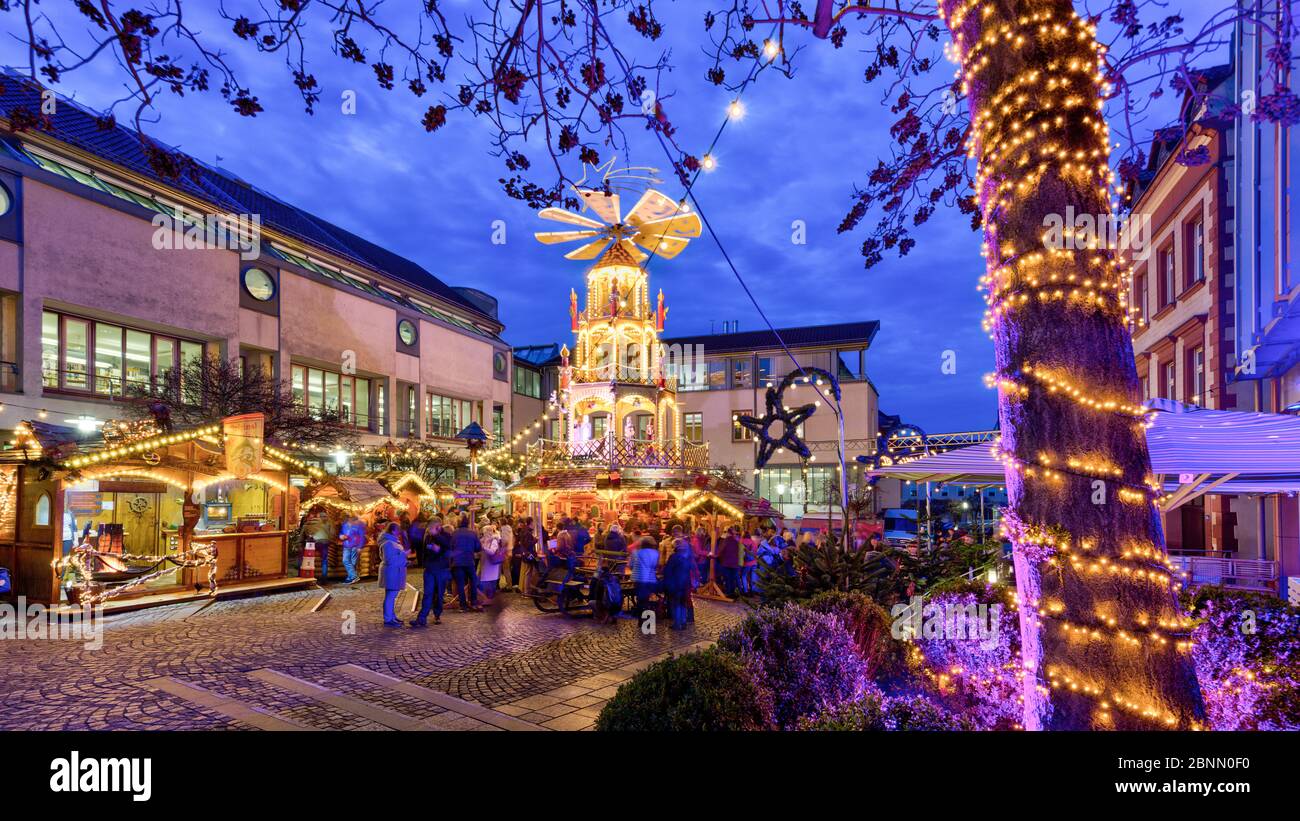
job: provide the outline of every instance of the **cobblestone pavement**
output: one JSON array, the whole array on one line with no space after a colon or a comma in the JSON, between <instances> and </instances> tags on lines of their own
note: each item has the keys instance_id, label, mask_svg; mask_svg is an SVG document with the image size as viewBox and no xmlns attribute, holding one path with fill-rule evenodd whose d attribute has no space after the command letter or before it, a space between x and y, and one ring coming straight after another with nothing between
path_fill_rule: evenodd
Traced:
<instances>
[{"instance_id":1,"label":"cobblestone pavement","mask_svg":"<svg viewBox=\"0 0 1300 821\"><path fill-rule=\"evenodd\" d=\"M324 592L307 590L202 605L180 604L106 617L99 650L72 640L0 640L0 729L358 729L523 729L526 723L552 729L587 729L620 682L659 657L708 643L745 613L742 605L697 602L697 622L680 633L662 624L654 635L643 635L636 620L621 619L611 626L537 611L529 599L502 593L498 611L478 614L445 612L442 624L418 630L384 628L380 614L381 592L369 581L353 587L331 586L329 601L313 613ZM410 594L402 594L398 616L409 619Z\"/></svg>"}]
</instances>

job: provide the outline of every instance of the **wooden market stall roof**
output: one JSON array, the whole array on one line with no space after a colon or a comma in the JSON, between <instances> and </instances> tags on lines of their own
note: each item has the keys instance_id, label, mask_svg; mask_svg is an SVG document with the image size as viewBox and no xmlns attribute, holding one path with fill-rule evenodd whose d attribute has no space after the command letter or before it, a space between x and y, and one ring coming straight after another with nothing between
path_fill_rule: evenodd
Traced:
<instances>
[{"instance_id":1,"label":"wooden market stall roof","mask_svg":"<svg viewBox=\"0 0 1300 821\"><path fill-rule=\"evenodd\" d=\"M440 483L431 485L416 471L386 470L368 474L367 478L373 479L379 482L395 495L408 485L414 485L420 495L433 498L454 496L455 487Z\"/></svg>"},{"instance_id":2,"label":"wooden market stall roof","mask_svg":"<svg viewBox=\"0 0 1300 821\"><path fill-rule=\"evenodd\" d=\"M717 514L736 519L748 517L767 517L782 518L782 514L766 499L756 495L746 487L719 477L709 477L707 483L683 497L673 516L695 514Z\"/></svg>"},{"instance_id":3,"label":"wooden market stall roof","mask_svg":"<svg viewBox=\"0 0 1300 821\"><path fill-rule=\"evenodd\" d=\"M163 432L110 443L101 438L93 440L69 440L63 431L72 430L34 421L24 421L20 437L25 436L28 441L18 443L20 449L37 447L45 454L55 454L65 468L75 469L140 457L166 447L198 440L219 444L223 441L223 430L221 422L178 431ZM324 471L264 442L262 449L264 461L274 463L265 467L320 478Z\"/></svg>"},{"instance_id":4,"label":"wooden market stall roof","mask_svg":"<svg viewBox=\"0 0 1300 821\"><path fill-rule=\"evenodd\" d=\"M330 477L325 479L313 490L312 497L334 498L357 505L369 506L382 501L391 501L396 499L383 484L374 478L354 477Z\"/></svg>"}]
</instances>

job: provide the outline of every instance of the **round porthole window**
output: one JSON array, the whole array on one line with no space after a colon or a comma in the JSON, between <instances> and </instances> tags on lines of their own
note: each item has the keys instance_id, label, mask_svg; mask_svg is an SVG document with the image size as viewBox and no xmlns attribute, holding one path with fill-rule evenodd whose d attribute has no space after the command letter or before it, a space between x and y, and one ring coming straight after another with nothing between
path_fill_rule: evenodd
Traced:
<instances>
[{"instance_id":1,"label":"round porthole window","mask_svg":"<svg viewBox=\"0 0 1300 821\"><path fill-rule=\"evenodd\" d=\"M505 373L507 364L507 359L505 354L501 352L496 352L494 355L494 370L497 375L502 375Z\"/></svg>"},{"instance_id":2,"label":"round porthole window","mask_svg":"<svg viewBox=\"0 0 1300 821\"><path fill-rule=\"evenodd\" d=\"M249 268L244 271L242 280L244 289L250 296L259 301L265 302L270 300L275 296L276 288L274 280L268 272L259 268Z\"/></svg>"},{"instance_id":3,"label":"round porthole window","mask_svg":"<svg viewBox=\"0 0 1300 821\"><path fill-rule=\"evenodd\" d=\"M410 346L415 344L417 339L417 330L415 325L412 321L405 319L400 319L397 327L399 338L403 344Z\"/></svg>"},{"instance_id":4,"label":"round porthole window","mask_svg":"<svg viewBox=\"0 0 1300 821\"><path fill-rule=\"evenodd\" d=\"M8 189L2 184L0 184L0 217L9 213L13 205L13 199Z\"/></svg>"}]
</instances>

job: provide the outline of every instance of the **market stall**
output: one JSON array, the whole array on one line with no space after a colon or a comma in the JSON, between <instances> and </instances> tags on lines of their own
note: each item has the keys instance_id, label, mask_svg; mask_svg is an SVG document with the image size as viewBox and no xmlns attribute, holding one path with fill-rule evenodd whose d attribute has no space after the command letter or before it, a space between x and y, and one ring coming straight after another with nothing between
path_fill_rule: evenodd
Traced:
<instances>
[{"instance_id":1,"label":"market stall","mask_svg":"<svg viewBox=\"0 0 1300 821\"><path fill-rule=\"evenodd\" d=\"M16 432L16 449L5 453L10 462L0 472L0 563L16 570L15 593L46 603L153 596L161 602L171 595L253 587L288 577L287 528L297 521L297 494L289 475L316 470L261 442L261 415L253 414L185 431L159 432L149 424L116 425L97 441L79 441L38 422L24 423ZM6 528L5 514L12 512L12 528Z\"/></svg>"},{"instance_id":2,"label":"market stall","mask_svg":"<svg viewBox=\"0 0 1300 821\"><path fill-rule=\"evenodd\" d=\"M415 471L384 471L367 476L381 483L391 494L399 499L398 512L404 512L413 520L422 512L429 516L442 515L455 501L456 488L452 485L440 484L431 484Z\"/></svg>"},{"instance_id":3,"label":"market stall","mask_svg":"<svg viewBox=\"0 0 1300 821\"><path fill-rule=\"evenodd\" d=\"M782 515L764 498L756 496L746 488L719 477L702 477L695 484L695 490L684 495L673 516L688 522L692 531L702 527L710 536L710 557L716 557L719 539L728 527L735 526L743 531L760 529L769 525L778 526ZM726 601L730 600L719 586L716 558L710 558L709 578L695 591L700 597Z\"/></svg>"},{"instance_id":4,"label":"market stall","mask_svg":"<svg viewBox=\"0 0 1300 821\"><path fill-rule=\"evenodd\" d=\"M377 479L365 477L322 476L306 489L306 498L302 504L303 517L322 513L329 517L332 532L338 533L344 521L351 516L357 516L365 523L368 536L367 543L361 552L357 569L361 577L376 575L378 566L378 558L374 535L377 523L396 519L400 511L406 510L406 502ZM337 539L331 542L327 559L331 578L343 578L342 545Z\"/></svg>"}]
</instances>

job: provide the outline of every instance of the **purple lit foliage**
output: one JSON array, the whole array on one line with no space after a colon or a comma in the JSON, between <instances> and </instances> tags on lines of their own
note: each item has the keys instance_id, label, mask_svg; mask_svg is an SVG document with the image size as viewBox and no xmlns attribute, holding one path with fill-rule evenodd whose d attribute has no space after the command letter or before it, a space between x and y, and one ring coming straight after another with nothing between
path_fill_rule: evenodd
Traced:
<instances>
[{"instance_id":1,"label":"purple lit foliage","mask_svg":"<svg viewBox=\"0 0 1300 821\"><path fill-rule=\"evenodd\" d=\"M1020 639L1018 616L993 587L989 587L982 593L970 591L937 593L927 600L926 614L943 613L947 628L940 637L927 638L924 634L914 641L941 704L971 721L977 729L1006 729L1018 725L1022 717ZM976 614L980 604L986 605L985 628L992 627L983 639L968 628L963 634L958 628L959 614Z\"/></svg>"},{"instance_id":2,"label":"purple lit foliage","mask_svg":"<svg viewBox=\"0 0 1300 821\"><path fill-rule=\"evenodd\" d=\"M780 608L763 608L738 625L723 632L717 641L720 649L737 654L758 683L772 693L775 724L780 729L793 729L801 718L815 716L838 705L858 698L867 691L869 684L865 663L858 655L852 638L834 615L815 613L794 603Z\"/></svg>"},{"instance_id":3,"label":"purple lit foliage","mask_svg":"<svg viewBox=\"0 0 1300 821\"><path fill-rule=\"evenodd\" d=\"M1192 615L1202 621L1193 633L1193 659L1211 723L1215 730L1300 730L1300 610L1267 596L1206 587L1197 591L1190 607Z\"/></svg>"},{"instance_id":4,"label":"purple lit foliage","mask_svg":"<svg viewBox=\"0 0 1300 821\"><path fill-rule=\"evenodd\" d=\"M924 696L914 695L890 697L876 692L869 692L858 700L840 705L824 712L815 719L803 719L799 724L800 730L835 731L968 731L977 729L967 717L952 713L943 706Z\"/></svg>"},{"instance_id":5,"label":"purple lit foliage","mask_svg":"<svg viewBox=\"0 0 1300 821\"><path fill-rule=\"evenodd\" d=\"M1288 127L1300 122L1300 98L1288 91L1281 91L1276 93L1259 97L1254 117L1258 121L1265 121Z\"/></svg>"}]
</instances>

